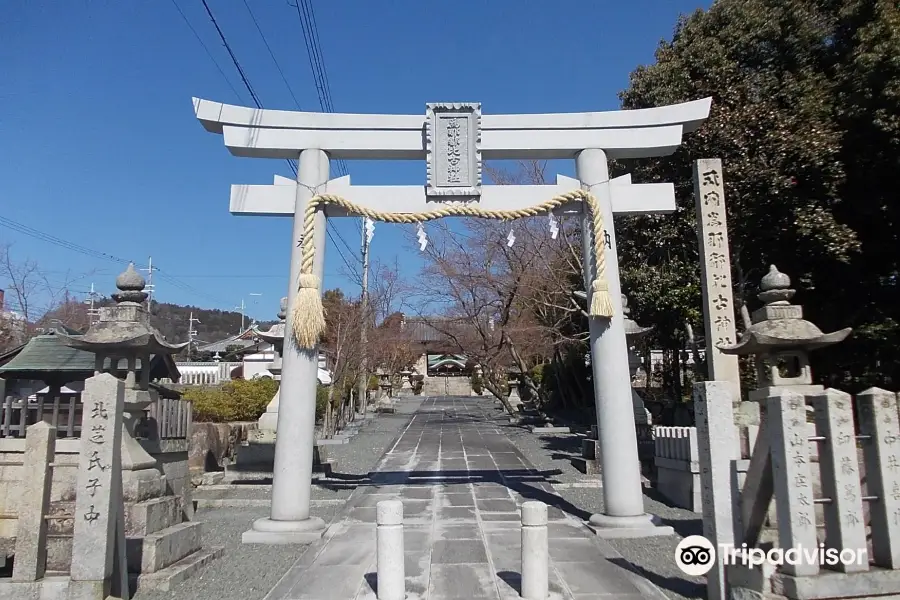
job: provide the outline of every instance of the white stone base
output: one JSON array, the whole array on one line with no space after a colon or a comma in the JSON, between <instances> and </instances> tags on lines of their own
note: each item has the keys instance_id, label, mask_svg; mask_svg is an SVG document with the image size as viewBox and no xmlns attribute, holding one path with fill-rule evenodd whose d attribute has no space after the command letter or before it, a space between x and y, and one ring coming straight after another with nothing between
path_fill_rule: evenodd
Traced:
<instances>
[{"instance_id":1,"label":"white stone base","mask_svg":"<svg viewBox=\"0 0 900 600\"><path fill-rule=\"evenodd\" d=\"M701 488L700 479L700 468L699 463L666 458L656 457L655 462L657 477L655 486L658 492L679 508L683 508L698 513L702 512Z\"/></svg>"},{"instance_id":2,"label":"white stone base","mask_svg":"<svg viewBox=\"0 0 900 600\"><path fill-rule=\"evenodd\" d=\"M674 535L674 529L670 526L662 525L660 518L646 513L642 515L630 517L614 517L598 513L591 516L585 525L599 537L607 539L635 538L654 537Z\"/></svg>"},{"instance_id":3,"label":"white stone base","mask_svg":"<svg viewBox=\"0 0 900 600\"><path fill-rule=\"evenodd\" d=\"M279 390L275 394L266 408L266 412L258 419L258 428L262 431L269 431L273 433L276 431L280 397Z\"/></svg>"},{"instance_id":4,"label":"white stone base","mask_svg":"<svg viewBox=\"0 0 900 600\"><path fill-rule=\"evenodd\" d=\"M301 544L310 544L322 538L326 528L325 523L321 518L311 517L302 521L277 521L267 518L259 519L253 523L253 528L242 534L242 543L249 544L284 545Z\"/></svg>"}]
</instances>

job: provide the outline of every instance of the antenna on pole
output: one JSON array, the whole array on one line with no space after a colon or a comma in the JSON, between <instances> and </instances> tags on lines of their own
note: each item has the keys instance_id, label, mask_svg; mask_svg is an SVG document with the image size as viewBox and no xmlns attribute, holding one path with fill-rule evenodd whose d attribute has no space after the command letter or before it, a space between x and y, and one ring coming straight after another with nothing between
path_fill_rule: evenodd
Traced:
<instances>
[{"instance_id":1,"label":"antenna on pole","mask_svg":"<svg viewBox=\"0 0 900 600\"><path fill-rule=\"evenodd\" d=\"M152 256L148 258L148 267L139 269L140 271L144 271L148 273L147 280L144 290L148 295L147 298L147 308L148 312L152 312L152 308L153 294L156 286L152 283L153 275Z\"/></svg>"},{"instance_id":2,"label":"antenna on pole","mask_svg":"<svg viewBox=\"0 0 900 600\"><path fill-rule=\"evenodd\" d=\"M91 289L88 295L89 299L84 302L89 305L87 313L89 318L89 325L92 326L97 322L99 314L99 309L95 308L95 300L99 294L94 290L94 283L91 284Z\"/></svg>"},{"instance_id":3,"label":"antenna on pole","mask_svg":"<svg viewBox=\"0 0 900 600\"><path fill-rule=\"evenodd\" d=\"M241 316L241 326L239 334L245 332L245 327L246 307L245 300L242 296L240 306L236 306L235 308L240 310ZM249 293L250 297L251 296L259 297L263 295L262 293ZM253 302L256 304L256 301Z\"/></svg>"},{"instance_id":4,"label":"antenna on pole","mask_svg":"<svg viewBox=\"0 0 900 600\"><path fill-rule=\"evenodd\" d=\"M202 322L200 320L193 317L193 313L192 310L189 314L189 327L188 336L189 340L188 347L188 356L190 357L194 350L194 345L196 337L198 333L194 328L194 323L200 324Z\"/></svg>"}]
</instances>

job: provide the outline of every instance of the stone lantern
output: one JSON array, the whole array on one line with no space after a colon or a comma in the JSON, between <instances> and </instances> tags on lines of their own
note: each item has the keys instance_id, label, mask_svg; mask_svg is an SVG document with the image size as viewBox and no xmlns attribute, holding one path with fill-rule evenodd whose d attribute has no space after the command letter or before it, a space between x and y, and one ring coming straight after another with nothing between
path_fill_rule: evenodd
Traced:
<instances>
[{"instance_id":1,"label":"stone lantern","mask_svg":"<svg viewBox=\"0 0 900 600\"><path fill-rule=\"evenodd\" d=\"M400 396L411 396L413 392L412 383L412 372L409 368L405 368L399 372L401 385L397 395Z\"/></svg>"},{"instance_id":2,"label":"stone lantern","mask_svg":"<svg viewBox=\"0 0 900 600\"><path fill-rule=\"evenodd\" d=\"M278 315L279 322L275 324L267 331L261 331L254 326L253 332L256 336L273 346L274 359L267 367L276 381L280 381L281 377L283 347L284 343L285 327L287 308L287 298L282 298ZM277 427L277 422L280 394L280 385L267 407L265 412L258 421L257 441L274 441L275 434Z\"/></svg>"},{"instance_id":3,"label":"stone lantern","mask_svg":"<svg viewBox=\"0 0 900 600\"><path fill-rule=\"evenodd\" d=\"M655 328L641 326L630 318L630 310L626 296L622 294L622 302L626 340L628 351L629 371L633 382L637 372L637 369L641 367L641 359L636 350L636 343L646 337ZM639 424L650 425L651 421L650 413L646 408L640 395L632 387L632 398L635 422Z\"/></svg>"},{"instance_id":4,"label":"stone lantern","mask_svg":"<svg viewBox=\"0 0 900 600\"><path fill-rule=\"evenodd\" d=\"M131 492L137 495L146 482L158 478L157 463L135 439L135 429L150 404L158 399L156 391L149 388L151 356L176 354L189 343L171 344L150 324L149 313L142 303L148 298L143 277L136 272L133 263L115 280L119 292L112 295L116 305L100 308L99 319L84 335L72 336L59 332L59 337L62 344L95 354L95 375L106 371L117 376L124 370L126 387L123 422L122 455L123 482L126 496Z\"/></svg>"},{"instance_id":5,"label":"stone lantern","mask_svg":"<svg viewBox=\"0 0 900 600\"><path fill-rule=\"evenodd\" d=\"M795 293L788 276L780 272L772 264L768 274L761 281L759 299L766 304L752 314L752 324L735 345L718 347L725 354L743 356L752 355L756 357L757 389L749 393L750 400L759 401L785 390L803 394L809 394L824 391L822 386L812 384L812 375L808 357L810 351L840 343L853 331L849 327L833 333L825 334L816 326L803 318L802 306L789 304Z\"/></svg>"}]
</instances>

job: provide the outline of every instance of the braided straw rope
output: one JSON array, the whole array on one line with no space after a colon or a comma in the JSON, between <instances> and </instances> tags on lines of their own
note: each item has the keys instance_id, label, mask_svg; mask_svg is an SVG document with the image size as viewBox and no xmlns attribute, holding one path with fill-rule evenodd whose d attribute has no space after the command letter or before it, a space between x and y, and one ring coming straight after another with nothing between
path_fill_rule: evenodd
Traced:
<instances>
[{"instance_id":1,"label":"braided straw rope","mask_svg":"<svg viewBox=\"0 0 900 600\"><path fill-rule=\"evenodd\" d=\"M603 219L596 198L585 190L576 190L555 196L540 204L515 210L488 210L472 205L447 206L431 211L420 213L392 213L378 211L358 205L340 196L328 194L316 194L307 204L304 216L304 231L300 280L300 289L291 312L291 325L298 347L305 350L314 349L325 329L325 321L319 288L321 281L313 274L314 254L314 229L316 212L326 204L341 207L350 214L366 217L374 221L403 224L420 223L451 216L471 217L500 220L504 221L541 215L572 201L583 201L592 219L593 231L593 252L597 273L592 283L589 310L590 316L611 318L613 312L606 276L605 254L603 246Z\"/></svg>"}]
</instances>

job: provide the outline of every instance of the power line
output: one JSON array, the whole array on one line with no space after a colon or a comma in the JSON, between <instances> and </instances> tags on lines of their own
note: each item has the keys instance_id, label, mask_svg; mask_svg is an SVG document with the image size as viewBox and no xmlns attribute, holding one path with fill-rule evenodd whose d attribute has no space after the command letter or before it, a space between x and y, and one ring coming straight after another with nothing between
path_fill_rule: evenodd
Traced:
<instances>
[{"instance_id":1,"label":"power line","mask_svg":"<svg viewBox=\"0 0 900 600\"><path fill-rule=\"evenodd\" d=\"M309 61L320 106L323 112L334 112L334 108L324 59L318 34L318 30L313 7L307 0L296 0L295 4L287 3L297 9ZM349 173L345 161L338 159L337 164L338 173L343 176Z\"/></svg>"},{"instance_id":2,"label":"power line","mask_svg":"<svg viewBox=\"0 0 900 600\"><path fill-rule=\"evenodd\" d=\"M296 106L298 110L302 110L298 101L290 85L271 48L268 43L266 38L247 1L243 0L243 2L261 38L272 59Z\"/></svg>"},{"instance_id":3,"label":"power line","mask_svg":"<svg viewBox=\"0 0 900 600\"><path fill-rule=\"evenodd\" d=\"M362 260L355 255L354 250L350 247L348 243L337 229L335 226L335 231L346 249L350 255L354 257L355 260L360 261Z\"/></svg>"},{"instance_id":4,"label":"power line","mask_svg":"<svg viewBox=\"0 0 900 600\"><path fill-rule=\"evenodd\" d=\"M204 7L221 40L233 63L241 79L244 84L257 108L262 109L262 104L243 69L238 62L237 58L209 7L206 0L201 0ZM292 173L297 176L297 168L292 161L288 159L287 162Z\"/></svg>"},{"instance_id":5,"label":"power line","mask_svg":"<svg viewBox=\"0 0 900 600\"><path fill-rule=\"evenodd\" d=\"M110 254L97 251L46 233L17 222L5 217L0 216L0 226L5 227L26 235L94 258L127 264L131 261Z\"/></svg>"},{"instance_id":6,"label":"power line","mask_svg":"<svg viewBox=\"0 0 900 600\"><path fill-rule=\"evenodd\" d=\"M257 107L261 109L262 106L245 73L239 63L209 7L206 0L201 0L202 3L215 28L239 75Z\"/></svg>"},{"instance_id":7,"label":"power line","mask_svg":"<svg viewBox=\"0 0 900 600\"><path fill-rule=\"evenodd\" d=\"M326 227L326 232L328 236L338 253L344 263L352 274L356 272L346 257L342 249L336 242L332 234L331 229Z\"/></svg>"},{"instance_id":8,"label":"power line","mask_svg":"<svg viewBox=\"0 0 900 600\"><path fill-rule=\"evenodd\" d=\"M44 241L75 252L97 259L107 260L123 264L128 264L134 262L114 255L94 250L35 229L7 218L0 216L0 226L5 227L39 240ZM172 285L184 291L214 302L218 304L220 300L195 288L184 282L178 280L158 267L152 268L161 277Z\"/></svg>"},{"instance_id":9,"label":"power line","mask_svg":"<svg viewBox=\"0 0 900 600\"><path fill-rule=\"evenodd\" d=\"M199 35L178 5L176 0L171 0L173 5L179 13L186 24L194 35L197 40L201 45L210 59L229 87L235 95L236 99L240 102L241 98L239 94L205 43Z\"/></svg>"}]
</instances>

